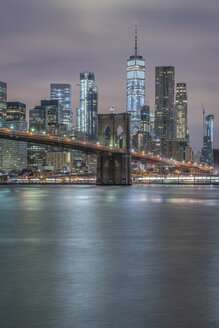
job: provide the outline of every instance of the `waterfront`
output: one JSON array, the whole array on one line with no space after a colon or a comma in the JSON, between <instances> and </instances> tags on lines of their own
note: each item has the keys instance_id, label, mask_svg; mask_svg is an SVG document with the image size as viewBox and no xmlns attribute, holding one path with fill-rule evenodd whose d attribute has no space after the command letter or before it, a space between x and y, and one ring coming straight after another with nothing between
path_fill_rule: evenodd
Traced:
<instances>
[{"instance_id":1,"label":"waterfront","mask_svg":"<svg viewBox=\"0 0 219 328\"><path fill-rule=\"evenodd\" d=\"M95 327L133 327L138 328L149 327L164 328L175 327L186 328L190 327L209 328L219 327L219 292L218 288L219 264L219 186L188 186L142 185L126 187L65 186L0 186L0 282L1 286L0 301L0 312L1 326L5 328L66 327L86 328Z\"/></svg>"}]
</instances>

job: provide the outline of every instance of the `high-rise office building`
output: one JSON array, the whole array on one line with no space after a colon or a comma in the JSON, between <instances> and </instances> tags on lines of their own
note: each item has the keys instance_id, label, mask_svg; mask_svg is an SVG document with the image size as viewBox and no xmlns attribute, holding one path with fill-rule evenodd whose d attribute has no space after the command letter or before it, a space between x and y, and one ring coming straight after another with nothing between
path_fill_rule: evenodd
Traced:
<instances>
[{"instance_id":1,"label":"high-rise office building","mask_svg":"<svg viewBox=\"0 0 219 328\"><path fill-rule=\"evenodd\" d=\"M50 98L53 100L59 100L62 106L62 112L63 110L62 117L62 124L66 124L71 132L73 129L73 116L71 98L71 85L69 84L59 84L53 83L51 84L50 85Z\"/></svg>"},{"instance_id":2,"label":"high-rise office building","mask_svg":"<svg viewBox=\"0 0 219 328\"><path fill-rule=\"evenodd\" d=\"M0 127L2 127L3 123L6 119L7 103L7 83L0 81ZM0 168L2 168L2 140L0 140Z\"/></svg>"},{"instance_id":3,"label":"high-rise office building","mask_svg":"<svg viewBox=\"0 0 219 328\"><path fill-rule=\"evenodd\" d=\"M41 171L42 167L46 165L46 149L50 147L47 147L49 146L32 143L28 143L27 150L27 157L28 167L34 170L35 171ZM33 132L40 133L46 133L47 131L47 115L46 106L36 106L32 109L30 109L29 114L29 130Z\"/></svg>"},{"instance_id":4,"label":"high-rise office building","mask_svg":"<svg viewBox=\"0 0 219 328\"><path fill-rule=\"evenodd\" d=\"M80 109L77 110L77 130L86 134L88 140L96 140L97 136L97 125L98 103L98 90L95 84L95 78L94 73L86 72L82 72L84 73L80 73Z\"/></svg>"},{"instance_id":5,"label":"high-rise office building","mask_svg":"<svg viewBox=\"0 0 219 328\"><path fill-rule=\"evenodd\" d=\"M7 102L7 108L6 117L6 121L25 121L26 119L26 105L20 102Z\"/></svg>"},{"instance_id":6,"label":"high-rise office building","mask_svg":"<svg viewBox=\"0 0 219 328\"><path fill-rule=\"evenodd\" d=\"M47 130L47 115L46 106L35 106L34 108L29 110L29 127L30 131L39 133L46 132Z\"/></svg>"},{"instance_id":7,"label":"high-rise office building","mask_svg":"<svg viewBox=\"0 0 219 328\"><path fill-rule=\"evenodd\" d=\"M51 131L58 127L62 125L62 118L63 110L62 104L58 101L60 100L41 100L41 106L45 108L45 114L47 118L47 129Z\"/></svg>"},{"instance_id":8,"label":"high-rise office building","mask_svg":"<svg viewBox=\"0 0 219 328\"><path fill-rule=\"evenodd\" d=\"M2 169L6 171L14 170L19 171L27 167L27 142L20 142L9 140L2 140ZM3 126L13 130L23 131L27 131L26 112L26 105L20 102L7 102L6 120L3 124Z\"/></svg>"},{"instance_id":9,"label":"high-rise office building","mask_svg":"<svg viewBox=\"0 0 219 328\"><path fill-rule=\"evenodd\" d=\"M175 71L173 66L163 66L155 68L155 134L156 138L167 140L174 140L175 136L174 125L175 118L174 103L175 78Z\"/></svg>"},{"instance_id":10,"label":"high-rise office building","mask_svg":"<svg viewBox=\"0 0 219 328\"><path fill-rule=\"evenodd\" d=\"M150 131L150 107L149 105L146 105L142 106L140 113L141 113L141 123L140 127L141 132L145 133L149 133Z\"/></svg>"},{"instance_id":11,"label":"high-rise office building","mask_svg":"<svg viewBox=\"0 0 219 328\"><path fill-rule=\"evenodd\" d=\"M7 103L7 83L0 81L0 123L5 121L6 119Z\"/></svg>"},{"instance_id":12,"label":"high-rise office building","mask_svg":"<svg viewBox=\"0 0 219 328\"><path fill-rule=\"evenodd\" d=\"M150 112L150 128L149 130L152 141L155 137L155 131L154 133L155 125L155 114L154 112Z\"/></svg>"},{"instance_id":13,"label":"high-rise office building","mask_svg":"<svg viewBox=\"0 0 219 328\"><path fill-rule=\"evenodd\" d=\"M211 115L207 115L205 119L205 124L206 136L210 137L212 145L212 150L214 146L214 115L210 114Z\"/></svg>"},{"instance_id":14,"label":"high-rise office building","mask_svg":"<svg viewBox=\"0 0 219 328\"><path fill-rule=\"evenodd\" d=\"M203 146L200 159L200 162L204 164L213 165L213 152L214 134L214 115L211 114L206 116L204 121L205 125L204 131L205 133L203 140Z\"/></svg>"},{"instance_id":15,"label":"high-rise office building","mask_svg":"<svg viewBox=\"0 0 219 328\"><path fill-rule=\"evenodd\" d=\"M27 167L27 143L25 142L16 141L8 140L3 140L2 143L2 169L8 172L13 170L17 171L21 171ZM21 131L26 131L27 129L27 123L26 121L18 120L15 121L11 120L12 121L7 121L3 123L3 126L7 128L16 130Z\"/></svg>"},{"instance_id":16,"label":"high-rise office building","mask_svg":"<svg viewBox=\"0 0 219 328\"><path fill-rule=\"evenodd\" d=\"M176 109L175 107L176 113L176 139L182 141L189 141L188 138L187 116L187 94L186 83L177 83L176 88Z\"/></svg>"},{"instance_id":17,"label":"high-rise office building","mask_svg":"<svg viewBox=\"0 0 219 328\"><path fill-rule=\"evenodd\" d=\"M131 56L127 61L127 69L126 92L126 105L127 113L131 114L131 126L130 128L131 136L136 135L140 131L141 125L141 112L142 106L146 105L145 90L146 85L145 78L145 61L142 56L138 55L137 34L137 25L135 25L135 54Z\"/></svg>"}]
</instances>

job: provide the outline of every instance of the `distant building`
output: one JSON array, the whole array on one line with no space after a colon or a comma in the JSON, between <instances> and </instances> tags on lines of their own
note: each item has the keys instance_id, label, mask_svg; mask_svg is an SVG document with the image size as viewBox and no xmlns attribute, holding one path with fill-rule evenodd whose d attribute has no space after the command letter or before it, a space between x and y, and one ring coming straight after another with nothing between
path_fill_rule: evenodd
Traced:
<instances>
[{"instance_id":1,"label":"distant building","mask_svg":"<svg viewBox=\"0 0 219 328\"><path fill-rule=\"evenodd\" d=\"M149 135L150 129L150 109L149 105L144 105L143 107L142 105L141 112L141 122L140 131L144 133L148 133Z\"/></svg>"},{"instance_id":2,"label":"distant building","mask_svg":"<svg viewBox=\"0 0 219 328\"><path fill-rule=\"evenodd\" d=\"M211 138L207 136L204 136L203 141L203 147L201 153L200 161L202 164L206 164L212 166L213 164L213 150L212 145Z\"/></svg>"},{"instance_id":3,"label":"distant building","mask_svg":"<svg viewBox=\"0 0 219 328\"><path fill-rule=\"evenodd\" d=\"M127 113L131 114L131 124L130 131L132 136L136 135L140 131L141 125L141 110L144 105L145 107L146 101L145 90L146 86L145 69L145 61L142 56L138 55L137 42L137 24L135 27L135 54L131 56L127 61L127 65L126 100L126 105Z\"/></svg>"},{"instance_id":4,"label":"distant building","mask_svg":"<svg viewBox=\"0 0 219 328\"><path fill-rule=\"evenodd\" d=\"M177 83L176 88L176 135L176 139L182 141L189 141L188 138L187 116L187 94L186 83Z\"/></svg>"},{"instance_id":5,"label":"distant building","mask_svg":"<svg viewBox=\"0 0 219 328\"><path fill-rule=\"evenodd\" d=\"M45 107L45 109L47 120L47 127L49 131L52 130L62 124L62 119L63 109L62 104L58 101L60 100L42 100L41 102L41 106Z\"/></svg>"},{"instance_id":6,"label":"distant building","mask_svg":"<svg viewBox=\"0 0 219 328\"><path fill-rule=\"evenodd\" d=\"M46 161L47 165L52 166L54 171L60 170L65 171L71 171L73 167L74 157L74 153L69 151L70 152L62 151L51 151L46 153Z\"/></svg>"},{"instance_id":7,"label":"distant building","mask_svg":"<svg viewBox=\"0 0 219 328\"><path fill-rule=\"evenodd\" d=\"M7 83L0 81L0 123L5 121L6 119L7 103Z\"/></svg>"},{"instance_id":8,"label":"distant building","mask_svg":"<svg viewBox=\"0 0 219 328\"><path fill-rule=\"evenodd\" d=\"M150 113L150 125L149 130L151 138L152 139L156 138L155 137L155 129L154 131L155 127L155 113L151 112Z\"/></svg>"},{"instance_id":9,"label":"distant building","mask_svg":"<svg viewBox=\"0 0 219 328\"><path fill-rule=\"evenodd\" d=\"M47 130L47 113L46 106L35 106L34 108L29 110L29 127L30 131L40 133L46 132Z\"/></svg>"},{"instance_id":10,"label":"distant building","mask_svg":"<svg viewBox=\"0 0 219 328\"><path fill-rule=\"evenodd\" d=\"M72 106L71 85L69 84L61 84L54 83L50 84L50 98L53 100L59 100L62 106L62 124L66 124L71 132L72 132L73 128L73 117Z\"/></svg>"},{"instance_id":11,"label":"distant building","mask_svg":"<svg viewBox=\"0 0 219 328\"><path fill-rule=\"evenodd\" d=\"M97 125L98 103L98 90L95 84L95 78L94 73L86 72L82 72L84 73L80 73L80 109L77 109L77 119L76 117L77 125L77 131L85 133L87 137L87 140L97 140Z\"/></svg>"},{"instance_id":12,"label":"distant building","mask_svg":"<svg viewBox=\"0 0 219 328\"><path fill-rule=\"evenodd\" d=\"M6 119L7 103L7 83L0 81L0 127L1 127L3 123ZM2 140L0 140L0 170L2 167L2 153L1 149L2 145Z\"/></svg>"},{"instance_id":13,"label":"distant building","mask_svg":"<svg viewBox=\"0 0 219 328\"><path fill-rule=\"evenodd\" d=\"M2 169L8 172L13 170L17 171L21 171L27 167L27 143L25 142L16 141L8 140L3 140L2 143ZM4 123L3 124L4 127L20 131L26 131L27 129L27 121L23 121L19 120L21 121L8 121Z\"/></svg>"},{"instance_id":14,"label":"distant building","mask_svg":"<svg viewBox=\"0 0 219 328\"><path fill-rule=\"evenodd\" d=\"M213 164L213 151L214 133L214 115L209 115L205 117L205 135L203 139L203 146L201 154L200 161L201 163L206 164L212 166Z\"/></svg>"},{"instance_id":15,"label":"distant building","mask_svg":"<svg viewBox=\"0 0 219 328\"><path fill-rule=\"evenodd\" d=\"M6 117L6 121L25 121L26 119L26 105L20 102L7 102L7 108Z\"/></svg>"},{"instance_id":16,"label":"distant building","mask_svg":"<svg viewBox=\"0 0 219 328\"><path fill-rule=\"evenodd\" d=\"M27 158L28 168L32 169L34 171L41 171L42 169L46 164L46 150L50 148L49 147L45 145L38 144L32 143L28 143L27 150ZM29 110L29 130L36 133L46 133L47 131L47 115L46 106L35 106L34 108Z\"/></svg>"},{"instance_id":17,"label":"distant building","mask_svg":"<svg viewBox=\"0 0 219 328\"><path fill-rule=\"evenodd\" d=\"M197 163L201 163L200 162L201 151L194 151L193 154L193 161Z\"/></svg>"},{"instance_id":18,"label":"distant building","mask_svg":"<svg viewBox=\"0 0 219 328\"><path fill-rule=\"evenodd\" d=\"M214 165L214 173L218 175L219 175L219 149L213 149L213 153Z\"/></svg>"},{"instance_id":19,"label":"distant building","mask_svg":"<svg viewBox=\"0 0 219 328\"><path fill-rule=\"evenodd\" d=\"M214 146L214 115L210 114L211 115L207 115L205 119L205 123L206 135L208 137L210 137L212 144L212 149Z\"/></svg>"},{"instance_id":20,"label":"distant building","mask_svg":"<svg viewBox=\"0 0 219 328\"><path fill-rule=\"evenodd\" d=\"M175 160L183 162L183 161L187 162L192 160L192 150L190 146L189 146L187 142L181 141L171 140L173 141L162 140L161 143L161 155L166 158L171 159L171 158Z\"/></svg>"},{"instance_id":21,"label":"distant building","mask_svg":"<svg viewBox=\"0 0 219 328\"><path fill-rule=\"evenodd\" d=\"M174 102L175 78L175 70L173 66L161 66L155 68L155 137L160 139L169 140L175 140L175 134L174 123L175 119Z\"/></svg>"}]
</instances>

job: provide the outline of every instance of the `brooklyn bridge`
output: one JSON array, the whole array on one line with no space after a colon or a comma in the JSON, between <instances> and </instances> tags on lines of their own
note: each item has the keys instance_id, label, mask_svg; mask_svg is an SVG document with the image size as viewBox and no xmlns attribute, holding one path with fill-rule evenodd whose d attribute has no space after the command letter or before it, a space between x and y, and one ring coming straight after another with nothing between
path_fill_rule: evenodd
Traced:
<instances>
[{"instance_id":1,"label":"brooklyn bridge","mask_svg":"<svg viewBox=\"0 0 219 328\"><path fill-rule=\"evenodd\" d=\"M131 185L131 163L135 161L144 163L148 163L160 166L177 168L181 172L190 172L198 174L211 172L211 168L189 162L182 162L156 155L152 155L144 152L140 153L131 148L130 127L130 116L124 112L120 114L100 114L98 117L98 142L92 142L75 140L75 137L64 137L48 134L41 134L28 131L19 131L8 128L0 128L0 139L12 140L53 146L66 149L77 150L88 153L96 154L97 158L97 162L96 183L103 185ZM123 132L122 138L119 143L117 132L119 127L121 127ZM106 131L109 131L108 136L106 139Z\"/></svg>"}]
</instances>

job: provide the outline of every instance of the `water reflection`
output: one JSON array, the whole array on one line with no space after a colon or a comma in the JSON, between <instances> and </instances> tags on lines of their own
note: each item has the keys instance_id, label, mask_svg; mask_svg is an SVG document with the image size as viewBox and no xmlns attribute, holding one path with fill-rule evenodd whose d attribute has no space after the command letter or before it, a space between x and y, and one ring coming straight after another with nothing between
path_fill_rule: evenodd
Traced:
<instances>
[{"instance_id":1,"label":"water reflection","mask_svg":"<svg viewBox=\"0 0 219 328\"><path fill-rule=\"evenodd\" d=\"M92 186L45 186L34 188L20 187L0 188L0 222L1 226L0 233L0 280L1 286L0 303L1 327L22 327L27 328L44 327L48 328L71 327L82 328L135 327L139 328L150 327L168 328L173 327L219 327L219 315L216 306L219 302L219 294L217 290L219 270L219 222L218 218L219 204L219 187L205 187L141 186L104 188Z\"/></svg>"}]
</instances>

